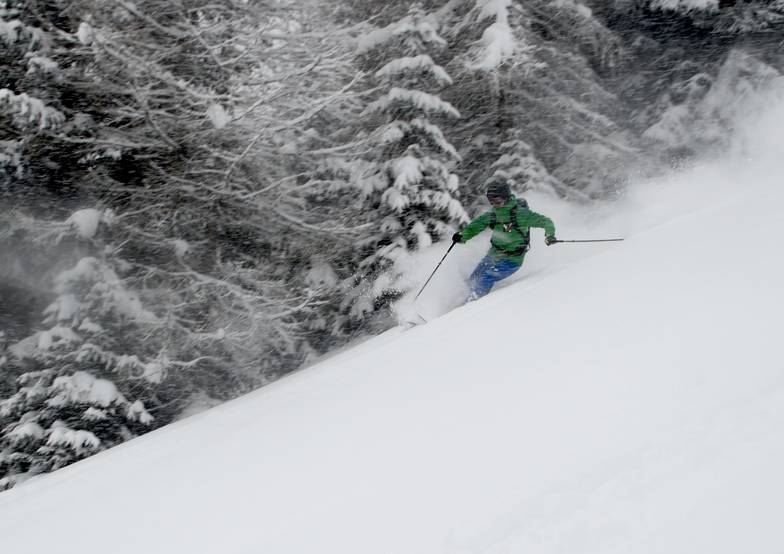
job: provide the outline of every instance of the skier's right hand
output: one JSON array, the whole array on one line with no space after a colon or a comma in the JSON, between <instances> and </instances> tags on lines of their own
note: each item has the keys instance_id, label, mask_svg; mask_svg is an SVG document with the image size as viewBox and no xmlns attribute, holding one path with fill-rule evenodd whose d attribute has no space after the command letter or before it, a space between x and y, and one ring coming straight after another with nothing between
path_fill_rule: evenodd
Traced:
<instances>
[{"instance_id":1,"label":"skier's right hand","mask_svg":"<svg viewBox=\"0 0 784 554\"><path fill-rule=\"evenodd\" d=\"M462 242L462 235L459 231L452 236L452 240L454 243L458 243Z\"/></svg>"}]
</instances>

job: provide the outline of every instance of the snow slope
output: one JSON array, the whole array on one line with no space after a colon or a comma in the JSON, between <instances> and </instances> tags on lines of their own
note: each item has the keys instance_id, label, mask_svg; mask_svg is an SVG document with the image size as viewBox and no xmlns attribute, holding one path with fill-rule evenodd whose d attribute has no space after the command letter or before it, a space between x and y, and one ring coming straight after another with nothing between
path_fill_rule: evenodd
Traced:
<instances>
[{"instance_id":1,"label":"snow slope","mask_svg":"<svg viewBox=\"0 0 784 554\"><path fill-rule=\"evenodd\" d=\"M529 198L534 208L555 218L560 238L589 238L619 233L628 236L624 243L544 246L539 235L524 269L509 284L482 300L446 313L423 326L390 331L254 393L0 494L0 547L4 554L70 553L462 554L543 553L703 554L784 553L784 369L780 346L784 328L784 258L780 247L784 229L784 104L758 121L732 157L636 190L618 206L588 215L543 198ZM438 316L465 294L459 281L487 246L480 237L449 256L415 309ZM417 270L426 277L444 253L439 244Z\"/></svg>"}]
</instances>

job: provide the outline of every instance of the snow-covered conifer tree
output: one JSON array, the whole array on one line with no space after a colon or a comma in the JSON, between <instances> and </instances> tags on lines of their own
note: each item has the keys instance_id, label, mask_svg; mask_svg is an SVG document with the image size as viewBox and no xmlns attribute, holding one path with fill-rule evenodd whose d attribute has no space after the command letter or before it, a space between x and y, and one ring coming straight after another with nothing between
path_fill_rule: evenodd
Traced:
<instances>
[{"instance_id":1,"label":"snow-covered conifer tree","mask_svg":"<svg viewBox=\"0 0 784 554\"><path fill-rule=\"evenodd\" d=\"M709 29L713 32L725 35L733 35L745 33L770 32L780 32L784 27L784 0L646 0L638 3L633 7L637 9L643 8L653 12L662 12L690 18L700 27Z\"/></svg>"},{"instance_id":2,"label":"snow-covered conifer tree","mask_svg":"<svg viewBox=\"0 0 784 554\"><path fill-rule=\"evenodd\" d=\"M304 324L318 308L315 267L306 268L339 224L327 224L305 206L302 183L297 180L303 131L318 114L326 118L337 91L348 82L329 28L303 34L302 25L317 18L312 5L259 7L232 0L199 0L195 2L75 0L64 11L58 2L10 0L0 3L0 43L6 48L0 58L0 128L0 286L26 279L51 309L27 326L26 340L18 327L4 339L2 396L17 398L3 423L9 433L18 426L25 404L17 394L34 382L47 391L78 374L109 382L132 404L141 399L154 421L136 428L111 417L100 423L116 433L125 427L135 432L172 421L194 395L226 400L297 368L309 353ZM74 423L69 429L91 431L107 446L114 440ZM80 453L95 452L89 440Z\"/></svg>"},{"instance_id":3,"label":"snow-covered conifer tree","mask_svg":"<svg viewBox=\"0 0 784 554\"><path fill-rule=\"evenodd\" d=\"M120 443L149 429L154 419L141 399L131 400L130 395L150 397L166 375L167 368L160 350L162 321L143 307L140 297L127 287L116 271L122 270L122 261L105 254L99 257L85 256L72 267L60 272L54 282L56 298L45 310L44 328L28 338L6 347L2 357L2 371L17 376L17 391L0 402L0 488L6 488L32 475L53 470ZM109 215L90 208L76 212L60 226L51 226L38 240L91 240Z\"/></svg>"},{"instance_id":4,"label":"snow-covered conifer tree","mask_svg":"<svg viewBox=\"0 0 784 554\"><path fill-rule=\"evenodd\" d=\"M467 217L458 195L458 179L453 169L460 156L447 137L449 127L461 114L438 94L453 82L445 69L434 61L434 57L442 53L446 43L420 5L414 5L404 19L360 37L359 54L366 68L371 71L379 94L369 103L361 115L367 130L368 162L358 194L364 196L362 220L368 224L365 237L359 244L358 285L355 289L353 310L356 318L373 312L401 293L393 266L401 253L426 247L450 235Z\"/></svg>"},{"instance_id":5,"label":"snow-covered conifer tree","mask_svg":"<svg viewBox=\"0 0 784 554\"><path fill-rule=\"evenodd\" d=\"M458 122L455 142L465 161L460 167L467 196L477 196L502 155L508 152L510 132L517 131L517 146L525 145L524 157L533 156L547 173L566 188L576 191L575 196L601 195L605 189L605 169L616 168L632 153L616 120L624 116L624 104L601 84L600 75L612 75L623 57L618 37L606 29L581 0L515 2L508 0L477 0L460 4L460 9L444 10L444 33L455 47L457 61L448 66L456 84L443 95L467 117Z\"/></svg>"},{"instance_id":6,"label":"snow-covered conifer tree","mask_svg":"<svg viewBox=\"0 0 784 554\"><path fill-rule=\"evenodd\" d=\"M500 177L509 182L514 192L521 194L529 190L537 191L559 196L566 197L576 194L575 191L569 189L564 183L552 176L535 155L532 148L524 139L522 130L517 129L510 129L507 133L507 139L499 145L499 158L492 166L494 170L493 177Z\"/></svg>"},{"instance_id":7,"label":"snow-covered conifer tree","mask_svg":"<svg viewBox=\"0 0 784 554\"><path fill-rule=\"evenodd\" d=\"M720 11L714 27L716 32L733 34L763 32L781 33L784 28L784 0L749 0L735 2Z\"/></svg>"},{"instance_id":8,"label":"snow-covered conifer tree","mask_svg":"<svg viewBox=\"0 0 784 554\"><path fill-rule=\"evenodd\" d=\"M54 470L121 443L147 430L153 419L141 401L130 401L111 380L96 377L93 373L82 371L64 372L51 368L26 372L19 378L20 388L16 394L0 402L0 491L35 475ZM53 335L56 343L71 338L63 335Z\"/></svg>"}]
</instances>

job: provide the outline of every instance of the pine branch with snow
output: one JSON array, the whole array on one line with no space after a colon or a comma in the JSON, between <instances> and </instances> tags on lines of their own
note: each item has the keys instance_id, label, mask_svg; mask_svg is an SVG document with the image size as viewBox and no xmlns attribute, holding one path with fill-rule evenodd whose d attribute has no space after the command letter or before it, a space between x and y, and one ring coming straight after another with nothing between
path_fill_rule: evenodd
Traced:
<instances>
[{"instance_id":1,"label":"pine branch with snow","mask_svg":"<svg viewBox=\"0 0 784 554\"><path fill-rule=\"evenodd\" d=\"M582 200L587 198L567 186L567 185L551 175L547 169L536 156L531 145L524 140L523 132L518 129L513 129L507 132L507 140L499 145L499 157L492 165L494 172L493 177L498 177L508 182L516 194L521 195L530 190L552 195Z\"/></svg>"},{"instance_id":2,"label":"pine branch with snow","mask_svg":"<svg viewBox=\"0 0 784 554\"><path fill-rule=\"evenodd\" d=\"M154 420L140 401L129 402L112 381L95 377L91 373L79 371L71 373L48 369L25 373L19 379L21 386L16 394L0 402L0 490L6 489L33 476L54 470L116 445L146 430Z\"/></svg>"}]
</instances>

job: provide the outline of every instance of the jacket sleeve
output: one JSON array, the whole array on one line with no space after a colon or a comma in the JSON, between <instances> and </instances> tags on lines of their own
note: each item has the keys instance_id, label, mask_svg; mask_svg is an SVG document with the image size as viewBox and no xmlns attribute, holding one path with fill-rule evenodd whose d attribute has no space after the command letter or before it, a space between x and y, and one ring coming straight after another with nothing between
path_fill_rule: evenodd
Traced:
<instances>
[{"instance_id":1,"label":"jacket sleeve","mask_svg":"<svg viewBox=\"0 0 784 554\"><path fill-rule=\"evenodd\" d=\"M529 210L518 210L517 214L518 224L522 227L530 227L543 228L545 232L545 236L555 236L555 226L551 219L545 216Z\"/></svg>"},{"instance_id":2,"label":"jacket sleeve","mask_svg":"<svg viewBox=\"0 0 784 554\"><path fill-rule=\"evenodd\" d=\"M463 244L480 233L488 227L490 222L491 213L487 212L472 221L460 232L462 237L461 245Z\"/></svg>"}]
</instances>

